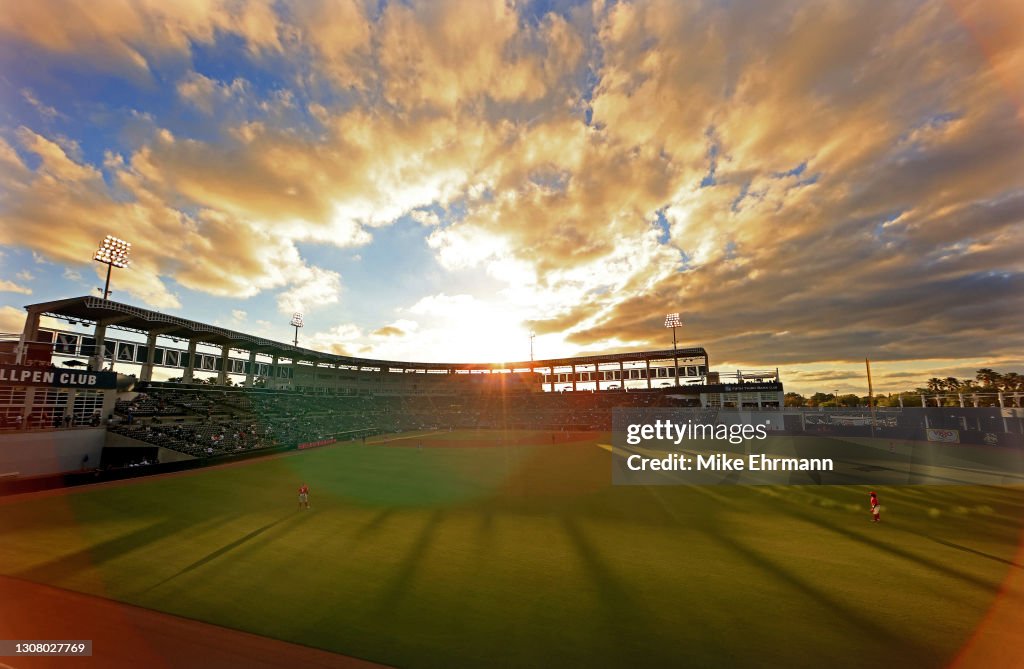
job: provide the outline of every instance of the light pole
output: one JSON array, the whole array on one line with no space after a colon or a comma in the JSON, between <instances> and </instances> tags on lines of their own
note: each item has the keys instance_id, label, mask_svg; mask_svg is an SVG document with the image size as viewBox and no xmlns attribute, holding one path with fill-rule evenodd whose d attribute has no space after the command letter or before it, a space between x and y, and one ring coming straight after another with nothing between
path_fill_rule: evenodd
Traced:
<instances>
[{"instance_id":1,"label":"light pole","mask_svg":"<svg viewBox=\"0 0 1024 669\"><path fill-rule=\"evenodd\" d=\"M672 329L673 335L674 367L674 372L675 384L678 388L679 384L679 372L677 346L676 330L681 324L678 312L674 313L667 314L665 318L665 327Z\"/></svg>"},{"instance_id":2,"label":"light pole","mask_svg":"<svg viewBox=\"0 0 1024 669\"><path fill-rule=\"evenodd\" d=\"M534 361L534 341L536 336L533 332L529 335L530 341L530 362Z\"/></svg>"},{"instance_id":3,"label":"light pole","mask_svg":"<svg viewBox=\"0 0 1024 669\"><path fill-rule=\"evenodd\" d=\"M304 326L303 319L303 315L299 312L295 312L292 318L290 323L295 329L295 334L294 345L297 346L298 344L298 329Z\"/></svg>"},{"instance_id":4,"label":"light pole","mask_svg":"<svg viewBox=\"0 0 1024 669\"><path fill-rule=\"evenodd\" d=\"M111 235L106 235L96 252L93 259L108 266L103 294L103 299L108 300L110 292L109 287L112 267L127 268L129 264L128 257L131 251L131 243Z\"/></svg>"}]
</instances>

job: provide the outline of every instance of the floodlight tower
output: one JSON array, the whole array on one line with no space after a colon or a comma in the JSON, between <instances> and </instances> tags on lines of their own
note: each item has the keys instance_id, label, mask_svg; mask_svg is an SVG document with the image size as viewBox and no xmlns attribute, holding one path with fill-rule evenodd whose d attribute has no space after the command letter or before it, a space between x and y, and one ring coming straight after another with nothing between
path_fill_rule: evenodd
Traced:
<instances>
[{"instance_id":1,"label":"floodlight tower","mask_svg":"<svg viewBox=\"0 0 1024 669\"><path fill-rule=\"evenodd\" d=\"M290 323L295 329L295 334L294 345L297 346L298 344L298 330L304 325L302 312L295 312L292 318Z\"/></svg>"},{"instance_id":2,"label":"floodlight tower","mask_svg":"<svg viewBox=\"0 0 1024 669\"><path fill-rule=\"evenodd\" d=\"M681 323L678 312L667 314L665 318L665 328L672 328L673 336L674 368L675 385L679 387L679 371L677 347L676 329L681 325Z\"/></svg>"},{"instance_id":3,"label":"floodlight tower","mask_svg":"<svg viewBox=\"0 0 1024 669\"><path fill-rule=\"evenodd\" d=\"M131 243L111 235L106 235L96 252L93 260L108 265L103 295L104 300L108 300L110 292L109 287L112 267L127 268L130 262L128 257L131 251Z\"/></svg>"}]
</instances>

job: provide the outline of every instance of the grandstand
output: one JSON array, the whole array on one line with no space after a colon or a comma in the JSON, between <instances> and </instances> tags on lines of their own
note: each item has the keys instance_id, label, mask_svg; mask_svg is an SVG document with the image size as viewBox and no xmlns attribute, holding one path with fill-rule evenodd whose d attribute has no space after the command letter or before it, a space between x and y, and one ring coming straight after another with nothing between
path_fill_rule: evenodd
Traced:
<instances>
[{"instance_id":1,"label":"grandstand","mask_svg":"<svg viewBox=\"0 0 1024 669\"><path fill-rule=\"evenodd\" d=\"M5 359L0 365L0 473L10 478L145 463L167 464L257 455L329 441L416 430L498 429L611 431L613 408L700 407L710 410L770 410L785 414L775 422L778 429L818 433L840 429L873 436L886 433L906 439L933 429L955 430L963 441L992 444L1019 439L1024 415L1009 407L913 414L899 411L835 416L783 410L783 389L778 370L712 370L704 347L616 353L508 363L435 363L392 361L329 354L95 297L80 297L28 306L24 331L1 346ZM92 328L90 332L39 326L43 315ZM153 381L155 368L173 380ZM198 376L204 369L217 374L204 382Z\"/></svg>"},{"instance_id":2,"label":"grandstand","mask_svg":"<svg viewBox=\"0 0 1024 669\"><path fill-rule=\"evenodd\" d=\"M100 298L86 296L28 305L24 331L1 343L0 434L7 433L0 449L0 473L43 474L78 469L82 463L122 464L130 458L162 462L219 457L384 432L423 429L490 428L610 429L611 408L618 406L713 406L757 408L781 408L783 391L777 370L713 372L707 352L702 347L614 353L531 361L487 363L392 361L330 354ZM51 457L29 462L20 454L27 434L48 432ZM67 328L41 327L43 316L69 323ZM90 439L64 434L69 429L90 429ZM45 371L35 382L24 370ZM156 370L171 382L154 380Z\"/></svg>"}]
</instances>

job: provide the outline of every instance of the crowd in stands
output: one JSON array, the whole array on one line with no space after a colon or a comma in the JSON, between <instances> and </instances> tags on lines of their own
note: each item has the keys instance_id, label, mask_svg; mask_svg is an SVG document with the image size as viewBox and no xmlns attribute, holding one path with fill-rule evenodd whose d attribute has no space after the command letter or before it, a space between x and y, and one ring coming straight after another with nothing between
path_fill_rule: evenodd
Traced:
<instances>
[{"instance_id":1,"label":"crowd in stands","mask_svg":"<svg viewBox=\"0 0 1024 669\"><path fill-rule=\"evenodd\" d=\"M375 433L458 428L576 430L610 430L613 407L681 406L681 401L659 392L605 393L480 392L440 395L346 396L229 388L190 390L168 385L151 385L131 399L118 402L118 415L110 429L122 435L199 457L209 457L272 447L293 447L331 437L346 439Z\"/></svg>"}]
</instances>

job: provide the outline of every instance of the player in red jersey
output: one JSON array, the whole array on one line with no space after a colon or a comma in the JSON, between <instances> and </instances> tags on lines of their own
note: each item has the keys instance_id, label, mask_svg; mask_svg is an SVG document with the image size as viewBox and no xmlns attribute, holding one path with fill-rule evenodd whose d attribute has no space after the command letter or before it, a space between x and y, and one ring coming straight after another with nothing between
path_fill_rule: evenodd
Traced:
<instances>
[{"instance_id":1,"label":"player in red jersey","mask_svg":"<svg viewBox=\"0 0 1024 669\"><path fill-rule=\"evenodd\" d=\"M870 494L870 507L873 518L872 522L880 522L880 507L877 495L873 490Z\"/></svg>"},{"instance_id":2,"label":"player in red jersey","mask_svg":"<svg viewBox=\"0 0 1024 669\"><path fill-rule=\"evenodd\" d=\"M310 508L309 501L309 489L306 484L302 484L302 485L299 489L299 508Z\"/></svg>"}]
</instances>

